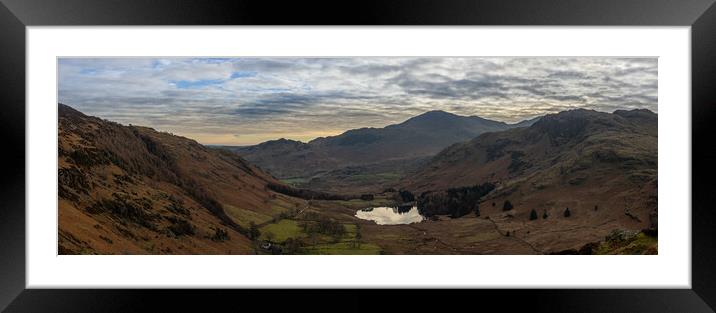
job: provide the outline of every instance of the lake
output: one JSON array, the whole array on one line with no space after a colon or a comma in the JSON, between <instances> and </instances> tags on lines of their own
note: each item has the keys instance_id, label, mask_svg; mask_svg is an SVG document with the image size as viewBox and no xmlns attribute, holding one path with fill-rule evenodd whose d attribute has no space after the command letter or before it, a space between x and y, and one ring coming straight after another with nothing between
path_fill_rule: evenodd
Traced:
<instances>
[{"instance_id":1,"label":"lake","mask_svg":"<svg viewBox=\"0 0 716 313\"><path fill-rule=\"evenodd\" d=\"M416 206L404 208L394 207L376 207L363 209L356 212L355 216L361 219L374 221L377 225L386 225L407 224L418 223L424 220L424 216L420 215Z\"/></svg>"}]
</instances>

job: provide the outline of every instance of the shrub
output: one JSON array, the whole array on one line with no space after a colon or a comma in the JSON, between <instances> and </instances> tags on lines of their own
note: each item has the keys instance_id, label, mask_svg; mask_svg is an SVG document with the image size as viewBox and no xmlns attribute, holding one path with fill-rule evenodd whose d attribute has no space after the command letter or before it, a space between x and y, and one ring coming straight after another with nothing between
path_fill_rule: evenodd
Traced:
<instances>
[{"instance_id":1,"label":"shrub","mask_svg":"<svg viewBox=\"0 0 716 313\"><path fill-rule=\"evenodd\" d=\"M230 238L227 231L224 229L218 228L218 226L215 230L215 233L209 238L213 241L219 242L222 241L230 240Z\"/></svg>"},{"instance_id":2,"label":"shrub","mask_svg":"<svg viewBox=\"0 0 716 313\"><path fill-rule=\"evenodd\" d=\"M58 170L58 183L61 189L64 186L69 187L83 193L87 194L89 188L89 184L83 172L78 169L74 167L68 168L62 168Z\"/></svg>"},{"instance_id":3,"label":"shrub","mask_svg":"<svg viewBox=\"0 0 716 313\"><path fill-rule=\"evenodd\" d=\"M261 234L256 224L252 221L250 224L248 234L249 239L254 240L258 239L259 238Z\"/></svg>"},{"instance_id":4,"label":"shrub","mask_svg":"<svg viewBox=\"0 0 716 313\"><path fill-rule=\"evenodd\" d=\"M175 236L181 236L188 235L190 236L195 234L195 227L185 219L169 218L172 223L168 228Z\"/></svg>"},{"instance_id":5,"label":"shrub","mask_svg":"<svg viewBox=\"0 0 716 313\"><path fill-rule=\"evenodd\" d=\"M506 200L503 205L503 211L513 210L512 209L514 208L512 204L509 200Z\"/></svg>"},{"instance_id":6,"label":"shrub","mask_svg":"<svg viewBox=\"0 0 716 313\"><path fill-rule=\"evenodd\" d=\"M533 208L530 213L530 217L529 218L530 220L534 220L538 219L538 216L535 210Z\"/></svg>"},{"instance_id":7,"label":"shrub","mask_svg":"<svg viewBox=\"0 0 716 313\"><path fill-rule=\"evenodd\" d=\"M101 199L93 204L91 207L86 208L87 212L93 214L98 214L108 212L121 221L130 221L155 231L156 227L152 222L160 216L150 213L151 205L148 201L132 201L125 195L116 193L112 193L112 199Z\"/></svg>"},{"instance_id":8,"label":"shrub","mask_svg":"<svg viewBox=\"0 0 716 313\"><path fill-rule=\"evenodd\" d=\"M564 212L564 217L569 217L571 216L571 212L569 208L567 207L565 211Z\"/></svg>"},{"instance_id":9,"label":"shrub","mask_svg":"<svg viewBox=\"0 0 716 313\"><path fill-rule=\"evenodd\" d=\"M544 209L543 216L542 215L543 219L547 219L548 217L547 211L545 210Z\"/></svg>"}]
</instances>

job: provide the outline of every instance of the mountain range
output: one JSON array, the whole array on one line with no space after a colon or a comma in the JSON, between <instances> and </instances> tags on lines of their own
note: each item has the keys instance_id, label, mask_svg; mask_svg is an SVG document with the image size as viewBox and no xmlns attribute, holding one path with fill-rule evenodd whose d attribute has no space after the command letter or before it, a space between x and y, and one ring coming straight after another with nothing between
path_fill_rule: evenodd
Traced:
<instances>
[{"instance_id":1,"label":"mountain range","mask_svg":"<svg viewBox=\"0 0 716 313\"><path fill-rule=\"evenodd\" d=\"M429 111L400 123L380 128L364 128L349 130L337 136L323 137L315 139L307 143L284 139L268 141L254 146L238 147L227 147L249 161L275 176L301 187L329 191L358 190L369 191L377 187L391 185L405 173L410 172L422 163L448 146L455 143L469 140L483 133L529 126L536 122L540 117L514 124L508 124L475 116L461 116L442 111Z\"/></svg>"},{"instance_id":2,"label":"mountain range","mask_svg":"<svg viewBox=\"0 0 716 313\"><path fill-rule=\"evenodd\" d=\"M528 234L530 242L538 246L558 249L560 241L574 238L598 240L614 229L655 229L657 217L657 170L658 160L657 137L658 120L656 114L647 110L616 111L609 113L578 109L544 116L532 126L482 134L471 140L455 144L443 150L411 175L400 181L400 187L418 194L427 193L463 186L472 186L489 182L497 186L479 202L480 214L490 216L506 228L517 229ZM535 222L524 224L529 219L533 209L539 218ZM558 236L564 228L570 229L569 239ZM513 209L505 210L504 204L508 201ZM569 218L561 218L569 211Z\"/></svg>"},{"instance_id":3,"label":"mountain range","mask_svg":"<svg viewBox=\"0 0 716 313\"><path fill-rule=\"evenodd\" d=\"M318 138L307 143L281 139L249 147L209 147L187 138L141 126L127 126L84 114L68 106L59 103L58 158L59 254L241 254L278 252L261 248L267 241L294 253L485 254L578 253L656 253L656 239L639 233L643 230L657 231L658 115L648 110L619 110L609 113L581 109L562 111L512 125L434 110L389 127L353 129L337 136ZM355 218L357 209L400 205L415 203L428 220L417 224L383 226Z\"/></svg>"}]
</instances>

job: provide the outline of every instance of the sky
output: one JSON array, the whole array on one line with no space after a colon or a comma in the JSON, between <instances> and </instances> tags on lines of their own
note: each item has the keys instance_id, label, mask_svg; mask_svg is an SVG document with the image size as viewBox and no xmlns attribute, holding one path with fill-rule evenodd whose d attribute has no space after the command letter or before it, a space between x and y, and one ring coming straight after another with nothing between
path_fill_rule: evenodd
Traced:
<instances>
[{"instance_id":1,"label":"sky","mask_svg":"<svg viewBox=\"0 0 716 313\"><path fill-rule=\"evenodd\" d=\"M59 58L58 63L59 101L88 114L121 123L146 126L194 139L203 144L249 145L280 138L308 141L317 137L335 135L350 129L365 127L384 127L431 110L442 110L461 115L475 115L485 118L512 123L542 115L577 108L583 108L609 112L619 109L645 108L657 112L657 58L562 58L540 57L520 58L434 57L351 57L347 58Z\"/></svg>"}]
</instances>

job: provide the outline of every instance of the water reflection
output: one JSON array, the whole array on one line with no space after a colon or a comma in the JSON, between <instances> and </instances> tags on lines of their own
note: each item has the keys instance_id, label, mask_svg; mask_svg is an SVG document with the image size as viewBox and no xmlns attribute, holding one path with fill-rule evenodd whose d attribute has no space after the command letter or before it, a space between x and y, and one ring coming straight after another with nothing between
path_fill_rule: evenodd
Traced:
<instances>
[{"instance_id":1,"label":"water reflection","mask_svg":"<svg viewBox=\"0 0 716 313\"><path fill-rule=\"evenodd\" d=\"M388 225L405 224L418 223L424 220L424 216L420 215L416 206L400 206L396 207L377 207L358 210L355 215L357 218L374 221L377 225Z\"/></svg>"}]
</instances>

